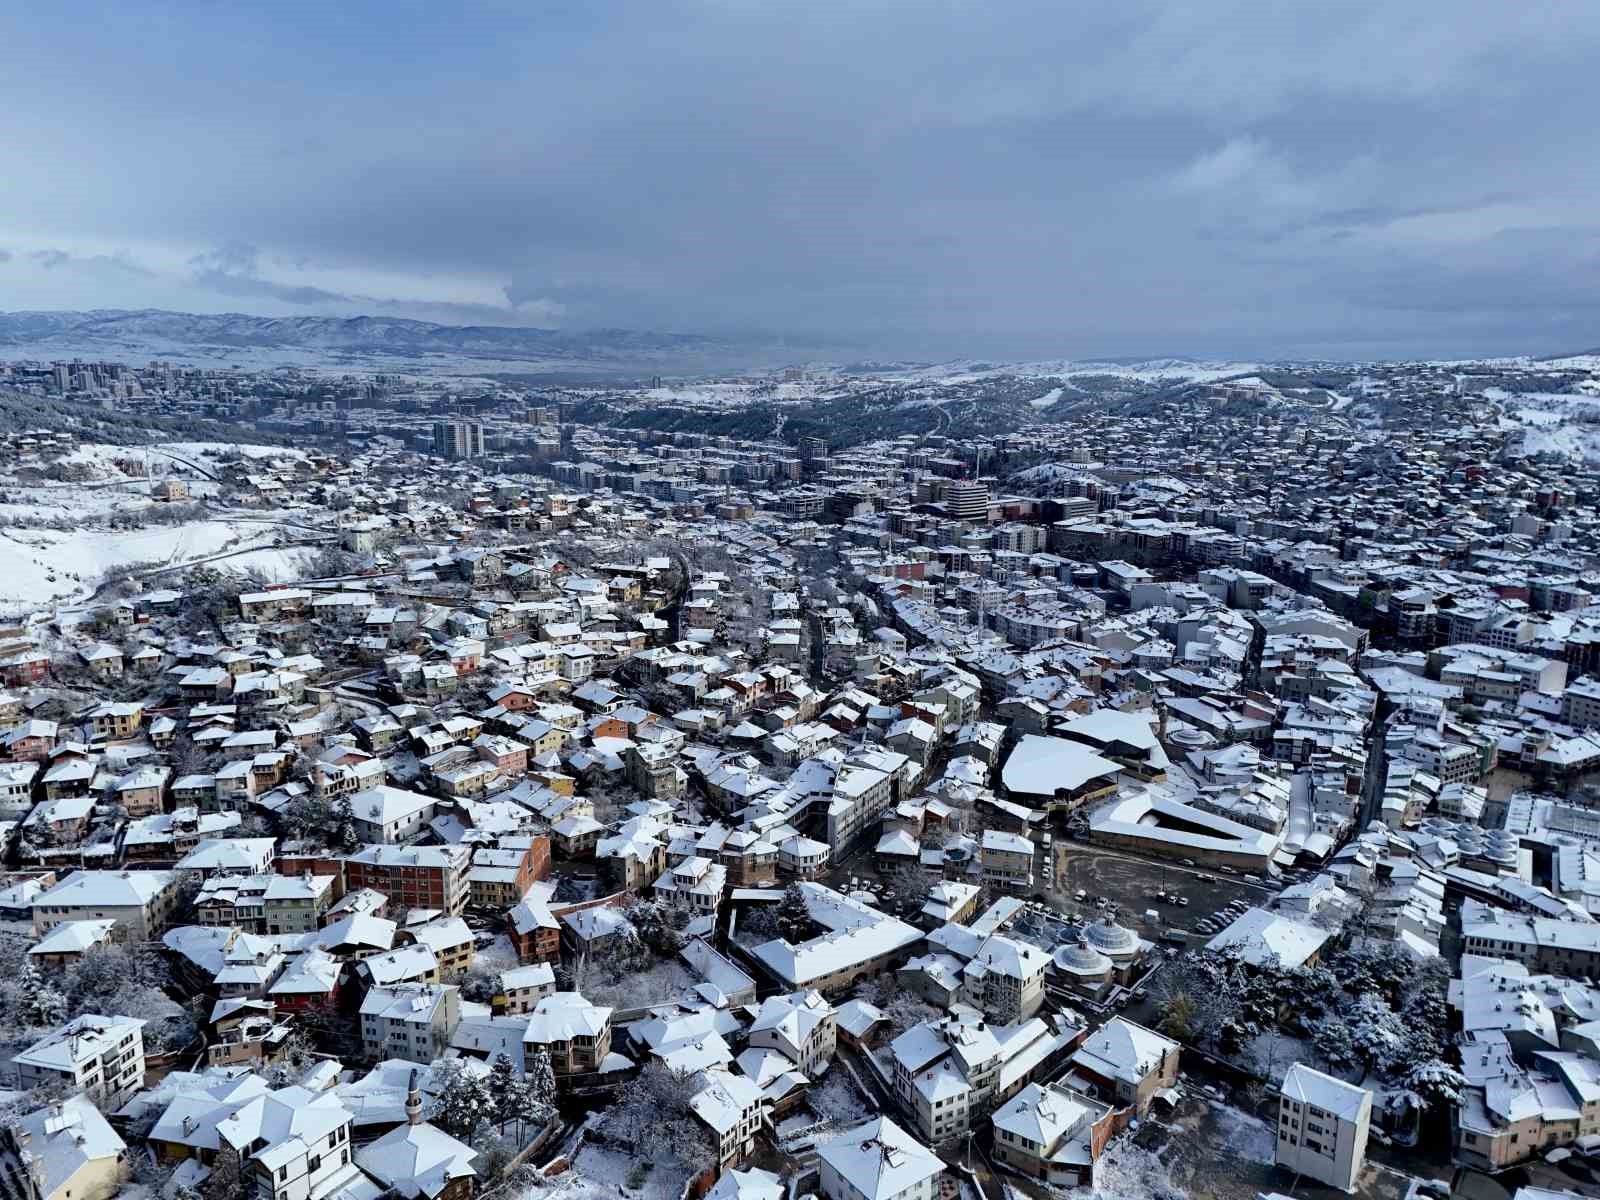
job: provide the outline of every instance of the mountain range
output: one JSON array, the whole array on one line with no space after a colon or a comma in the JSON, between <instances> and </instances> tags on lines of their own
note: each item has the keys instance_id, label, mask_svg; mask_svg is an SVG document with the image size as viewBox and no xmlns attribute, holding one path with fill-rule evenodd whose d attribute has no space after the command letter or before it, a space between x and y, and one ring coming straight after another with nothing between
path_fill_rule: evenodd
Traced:
<instances>
[{"instance_id":1,"label":"mountain range","mask_svg":"<svg viewBox=\"0 0 1600 1200\"><path fill-rule=\"evenodd\" d=\"M345 318L317 316L265 317L234 313L197 315L166 310L0 311L0 357L52 359L66 357L126 359L159 358L210 366L233 365L261 368L278 365L498 372L538 371L613 374L658 370L696 371L729 369L794 360L796 352L783 346L701 335L605 329L582 332L493 325L454 326L409 319L367 316Z\"/></svg>"}]
</instances>

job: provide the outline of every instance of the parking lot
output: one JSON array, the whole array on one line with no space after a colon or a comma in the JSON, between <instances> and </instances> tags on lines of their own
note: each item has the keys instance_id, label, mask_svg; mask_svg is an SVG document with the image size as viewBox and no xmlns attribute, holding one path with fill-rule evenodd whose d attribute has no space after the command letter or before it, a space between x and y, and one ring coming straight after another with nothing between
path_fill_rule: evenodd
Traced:
<instances>
[{"instance_id":1,"label":"parking lot","mask_svg":"<svg viewBox=\"0 0 1600 1200\"><path fill-rule=\"evenodd\" d=\"M1197 924L1232 905L1235 911L1266 902L1277 889L1248 879L1137 858L1075 842L1057 841L1055 845L1054 896L1068 909L1093 914L1103 911L1096 901L1103 900L1118 911L1118 920L1153 939L1174 928L1190 932ZM1189 902L1187 906L1160 898L1160 894L1184 896ZM1083 901L1074 899L1079 890L1085 892ZM1152 910L1158 915L1152 922L1146 914Z\"/></svg>"}]
</instances>

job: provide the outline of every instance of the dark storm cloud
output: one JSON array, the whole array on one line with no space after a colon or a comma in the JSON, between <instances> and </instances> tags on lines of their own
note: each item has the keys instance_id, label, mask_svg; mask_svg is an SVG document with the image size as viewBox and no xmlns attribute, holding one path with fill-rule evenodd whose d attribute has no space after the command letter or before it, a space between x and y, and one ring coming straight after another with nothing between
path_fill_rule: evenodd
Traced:
<instances>
[{"instance_id":1,"label":"dark storm cloud","mask_svg":"<svg viewBox=\"0 0 1600 1200\"><path fill-rule=\"evenodd\" d=\"M259 264L260 252L255 246L245 243L232 243L192 257L189 261L192 280L197 287L220 295L280 301L296 307L321 308L352 303L352 296L312 286L277 283L261 276Z\"/></svg>"},{"instance_id":2,"label":"dark storm cloud","mask_svg":"<svg viewBox=\"0 0 1600 1200\"><path fill-rule=\"evenodd\" d=\"M1213 4L912 3L658 0L559 6L275 5L252 11L37 6L18 17L14 53L52 64L27 102L0 113L16 176L0 196L0 238L81 257L115 246L162 278L161 299L197 308L434 313L436 319L815 335L916 353L1129 354L1173 348L1240 354L1537 352L1600 342L1588 296L1598 293L1589 213L1600 182L1589 131L1600 104L1600 11L1590 4L1347 0L1312 6L1221 0ZM79 304L139 302L138 280L85 276Z\"/></svg>"}]
</instances>

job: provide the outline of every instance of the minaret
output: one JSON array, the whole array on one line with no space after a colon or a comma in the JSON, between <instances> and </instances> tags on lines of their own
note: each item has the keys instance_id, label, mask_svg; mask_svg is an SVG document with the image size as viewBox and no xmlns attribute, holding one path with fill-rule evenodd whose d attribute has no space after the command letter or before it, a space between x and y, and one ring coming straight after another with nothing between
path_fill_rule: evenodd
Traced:
<instances>
[{"instance_id":1,"label":"minaret","mask_svg":"<svg viewBox=\"0 0 1600 1200\"><path fill-rule=\"evenodd\" d=\"M404 1104L404 1111L408 1125L415 1126L422 1122L422 1103L418 1080L417 1070L413 1069L410 1073L407 1093Z\"/></svg>"}]
</instances>

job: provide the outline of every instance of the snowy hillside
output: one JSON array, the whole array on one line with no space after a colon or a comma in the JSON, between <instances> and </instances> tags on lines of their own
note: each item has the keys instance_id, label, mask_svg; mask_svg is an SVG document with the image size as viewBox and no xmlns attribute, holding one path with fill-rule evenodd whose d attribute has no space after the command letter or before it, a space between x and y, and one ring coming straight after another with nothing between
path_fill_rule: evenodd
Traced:
<instances>
[{"instance_id":1,"label":"snowy hillside","mask_svg":"<svg viewBox=\"0 0 1600 1200\"><path fill-rule=\"evenodd\" d=\"M293 514L295 523L285 528L274 513L234 510L216 500L220 487L210 476L219 472L221 455L237 453L247 458L294 459L303 451L273 447L200 442L167 442L139 448L86 442L53 460L77 473L72 479L22 480L13 475L0 475L0 555L6 567L0 574L0 613L14 614L60 602L74 602L91 596L107 571L130 563L175 567L207 560L237 570L257 569L271 579L293 579L301 573L311 552L303 546L282 543L306 539L305 522L317 519L300 507ZM152 482L167 478L182 479L193 504L176 508L156 502L151 495Z\"/></svg>"}]
</instances>

